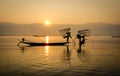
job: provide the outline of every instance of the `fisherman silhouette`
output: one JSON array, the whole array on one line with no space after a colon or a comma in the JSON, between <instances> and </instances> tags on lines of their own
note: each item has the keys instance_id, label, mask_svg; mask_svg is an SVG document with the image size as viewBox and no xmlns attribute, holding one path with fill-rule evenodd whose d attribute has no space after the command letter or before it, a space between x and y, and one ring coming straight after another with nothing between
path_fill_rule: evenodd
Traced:
<instances>
[{"instance_id":1,"label":"fisherman silhouette","mask_svg":"<svg viewBox=\"0 0 120 76\"><path fill-rule=\"evenodd\" d=\"M79 40L79 45L85 44L85 36L82 35L78 33L77 36L77 37Z\"/></svg>"},{"instance_id":2,"label":"fisherman silhouette","mask_svg":"<svg viewBox=\"0 0 120 76\"><path fill-rule=\"evenodd\" d=\"M67 38L67 42L69 42L69 38L72 38L71 34L72 33L68 31L68 32L65 33L64 38Z\"/></svg>"},{"instance_id":3,"label":"fisherman silhouette","mask_svg":"<svg viewBox=\"0 0 120 76\"><path fill-rule=\"evenodd\" d=\"M22 42L26 41L25 40L25 38L22 38Z\"/></svg>"},{"instance_id":4,"label":"fisherman silhouette","mask_svg":"<svg viewBox=\"0 0 120 76\"><path fill-rule=\"evenodd\" d=\"M17 44L17 46L21 45L19 44L25 41L25 38L21 38L23 39Z\"/></svg>"}]
</instances>

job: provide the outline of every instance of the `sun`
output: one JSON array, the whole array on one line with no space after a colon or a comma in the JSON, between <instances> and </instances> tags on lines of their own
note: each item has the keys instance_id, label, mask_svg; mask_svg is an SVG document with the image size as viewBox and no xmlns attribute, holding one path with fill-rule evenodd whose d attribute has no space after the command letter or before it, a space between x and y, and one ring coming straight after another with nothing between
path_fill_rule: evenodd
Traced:
<instances>
[{"instance_id":1,"label":"sun","mask_svg":"<svg viewBox=\"0 0 120 76\"><path fill-rule=\"evenodd\" d=\"M46 20L45 23L45 25L48 25L46 26L50 25L50 21Z\"/></svg>"}]
</instances>

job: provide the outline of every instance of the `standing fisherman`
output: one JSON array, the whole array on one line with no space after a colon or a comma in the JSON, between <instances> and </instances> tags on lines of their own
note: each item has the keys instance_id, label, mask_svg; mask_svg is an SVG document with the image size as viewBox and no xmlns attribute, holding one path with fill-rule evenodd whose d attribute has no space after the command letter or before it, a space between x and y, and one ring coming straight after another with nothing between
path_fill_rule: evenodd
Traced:
<instances>
[{"instance_id":1,"label":"standing fisherman","mask_svg":"<svg viewBox=\"0 0 120 76\"><path fill-rule=\"evenodd\" d=\"M73 39L72 38L70 30L72 29L68 28L64 28L66 29L59 30L60 34L64 37L62 38L66 38L67 39L66 42L69 43L69 39L70 37L73 41L75 46L75 43Z\"/></svg>"},{"instance_id":2,"label":"standing fisherman","mask_svg":"<svg viewBox=\"0 0 120 76\"><path fill-rule=\"evenodd\" d=\"M79 40L79 45L84 44L85 44L85 36L82 36L82 35L78 33L77 36L77 37Z\"/></svg>"},{"instance_id":3,"label":"standing fisherman","mask_svg":"<svg viewBox=\"0 0 120 76\"><path fill-rule=\"evenodd\" d=\"M22 42L26 41L25 40L25 38L22 38Z\"/></svg>"},{"instance_id":4,"label":"standing fisherman","mask_svg":"<svg viewBox=\"0 0 120 76\"><path fill-rule=\"evenodd\" d=\"M25 41L25 38L21 38L23 39L17 44L17 46L21 45L19 44Z\"/></svg>"},{"instance_id":5,"label":"standing fisherman","mask_svg":"<svg viewBox=\"0 0 120 76\"><path fill-rule=\"evenodd\" d=\"M85 44L85 36L79 33L78 33L76 37L78 40L79 38L79 47L78 52L81 52L81 48L82 44Z\"/></svg>"},{"instance_id":6,"label":"standing fisherman","mask_svg":"<svg viewBox=\"0 0 120 76\"><path fill-rule=\"evenodd\" d=\"M64 38L67 38L67 44L69 41L69 37L72 38L71 34L72 33L68 31L68 32L65 33Z\"/></svg>"}]
</instances>

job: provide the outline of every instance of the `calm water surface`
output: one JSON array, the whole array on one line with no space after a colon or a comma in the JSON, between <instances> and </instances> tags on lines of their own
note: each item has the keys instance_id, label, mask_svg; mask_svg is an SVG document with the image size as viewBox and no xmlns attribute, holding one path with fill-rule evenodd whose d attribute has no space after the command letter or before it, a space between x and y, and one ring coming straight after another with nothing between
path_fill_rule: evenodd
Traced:
<instances>
[{"instance_id":1,"label":"calm water surface","mask_svg":"<svg viewBox=\"0 0 120 76\"><path fill-rule=\"evenodd\" d=\"M113 38L109 36L92 36L87 38L86 43L87 44L82 45L82 49L80 49L78 45L78 41L76 39L76 43L75 47L71 42L69 45L61 46L36 46L32 47L27 45L21 44L20 43L20 47L16 46L20 39L23 37L30 41L41 42L58 42L65 41L62 37L58 36L45 37L41 37L23 36L0 36L0 76L68 76L66 75L71 76L120 76L120 38Z\"/></svg>"}]
</instances>

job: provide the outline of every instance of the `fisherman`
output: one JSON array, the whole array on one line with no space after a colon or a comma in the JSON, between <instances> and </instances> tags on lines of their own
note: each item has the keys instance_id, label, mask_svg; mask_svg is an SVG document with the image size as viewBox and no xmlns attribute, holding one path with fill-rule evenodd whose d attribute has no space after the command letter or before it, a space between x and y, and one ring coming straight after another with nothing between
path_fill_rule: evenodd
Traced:
<instances>
[{"instance_id":1,"label":"fisherman","mask_svg":"<svg viewBox=\"0 0 120 76\"><path fill-rule=\"evenodd\" d=\"M19 44L25 41L25 38L21 38L23 39L17 44L17 46L21 45Z\"/></svg>"},{"instance_id":2,"label":"fisherman","mask_svg":"<svg viewBox=\"0 0 120 76\"><path fill-rule=\"evenodd\" d=\"M68 31L68 32L65 33L64 38L67 38L67 44L69 41L69 37L72 38L71 34L72 33Z\"/></svg>"},{"instance_id":3,"label":"fisherman","mask_svg":"<svg viewBox=\"0 0 120 76\"><path fill-rule=\"evenodd\" d=\"M26 41L25 40L25 38L22 38L22 42Z\"/></svg>"},{"instance_id":4,"label":"fisherman","mask_svg":"<svg viewBox=\"0 0 120 76\"><path fill-rule=\"evenodd\" d=\"M77 37L79 40L79 44L82 45L80 44L85 44L85 36L82 35L78 33L77 36Z\"/></svg>"}]
</instances>

